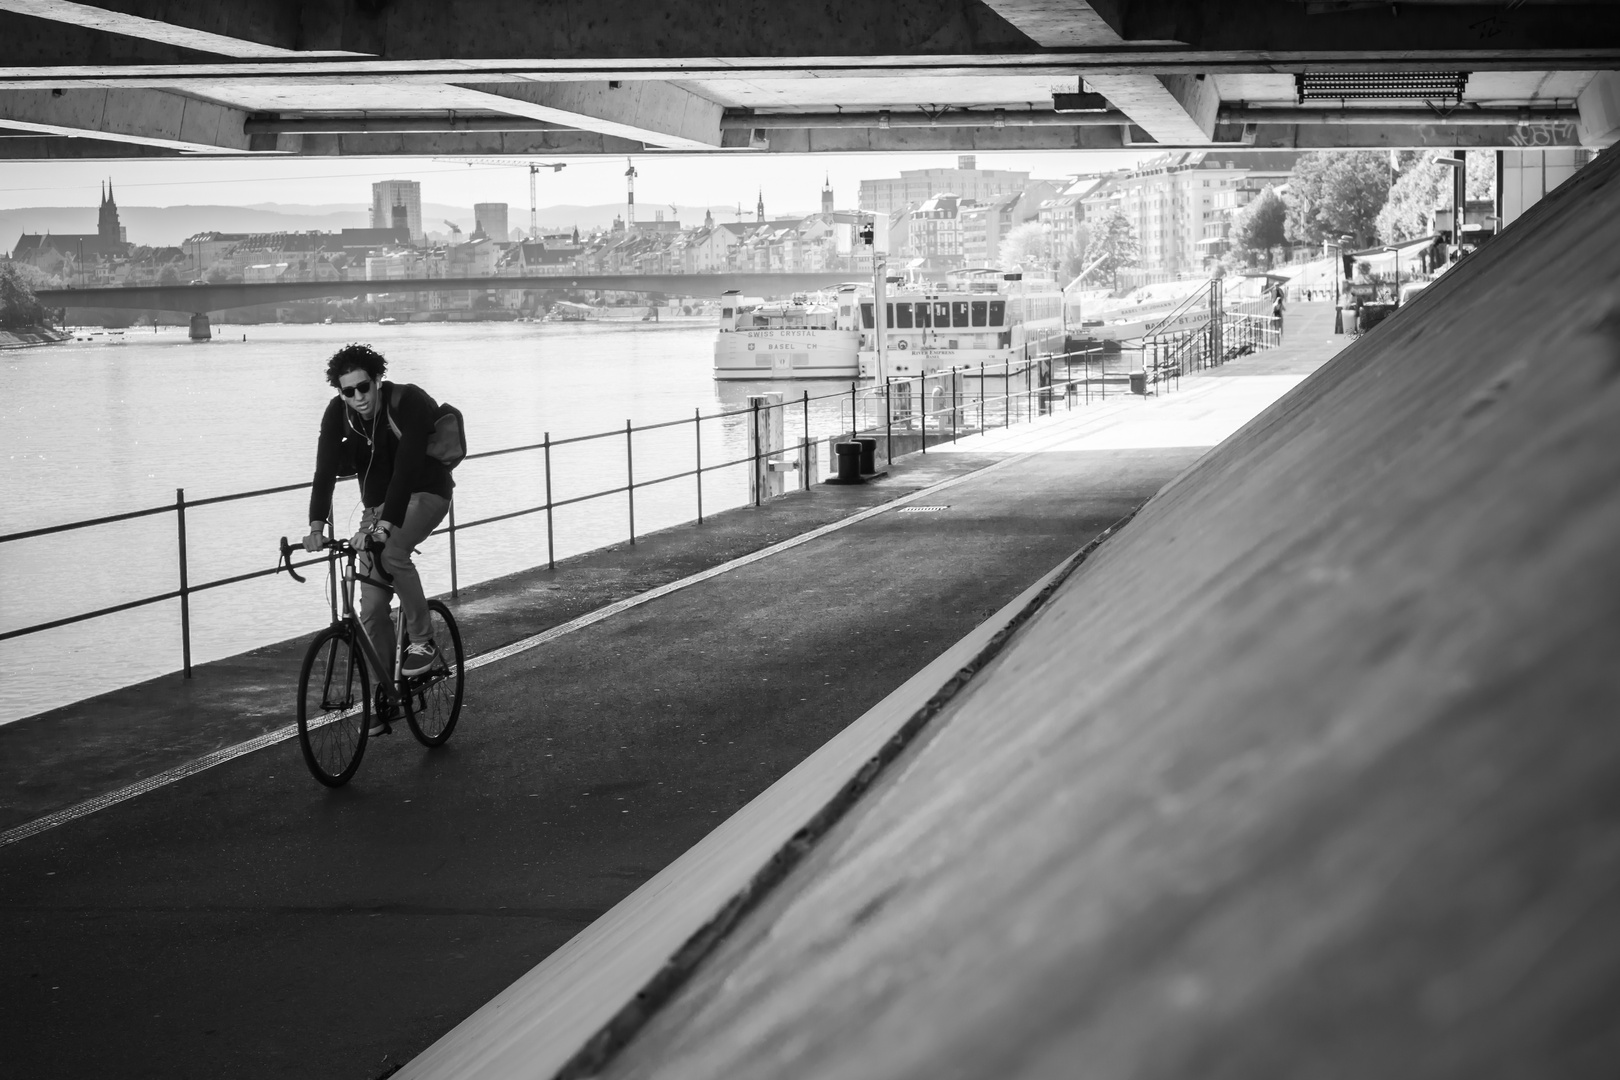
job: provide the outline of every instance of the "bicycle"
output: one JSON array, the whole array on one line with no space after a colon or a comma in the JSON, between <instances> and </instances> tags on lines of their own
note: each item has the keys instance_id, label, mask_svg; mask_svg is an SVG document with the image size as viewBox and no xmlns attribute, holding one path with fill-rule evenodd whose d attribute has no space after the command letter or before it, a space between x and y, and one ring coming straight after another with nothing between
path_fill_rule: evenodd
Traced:
<instances>
[{"instance_id":1,"label":"bicycle","mask_svg":"<svg viewBox=\"0 0 1620 1080\"><path fill-rule=\"evenodd\" d=\"M420 744L432 748L445 744L454 730L462 704L465 668L462 640L455 619L442 601L428 600L433 627L432 638L440 646L441 662L423 674L405 677L401 672L408 636L403 617L397 618L398 633L391 664L384 663L362 627L353 605L356 580L390 589L391 585L357 573L356 558L363 551L344 539L327 539L323 546L336 554L327 559L333 622L313 638L299 671L297 729L304 760L315 779L330 788L346 784L358 768L368 741L373 706L368 670L391 671L393 677L377 689L389 703L401 707L410 730ZM297 582L306 581L295 570L291 553L302 548L281 537L282 565ZM384 734L392 731L384 715Z\"/></svg>"}]
</instances>

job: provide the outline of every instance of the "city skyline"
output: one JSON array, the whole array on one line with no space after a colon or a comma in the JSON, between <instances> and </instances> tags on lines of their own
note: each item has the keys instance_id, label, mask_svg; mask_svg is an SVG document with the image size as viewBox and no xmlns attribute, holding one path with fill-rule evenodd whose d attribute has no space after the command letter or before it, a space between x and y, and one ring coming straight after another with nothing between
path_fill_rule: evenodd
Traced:
<instances>
[{"instance_id":1,"label":"city skyline","mask_svg":"<svg viewBox=\"0 0 1620 1080\"><path fill-rule=\"evenodd\" d=\"M71 205L92 200L111 174L126 206L223 205L371 205L371 184L388 180L419 180L422 202L468 206L481 202L507 202L515 219L527 220L529 173L520 160L509 166L414 158L350 160L211 159L14 163L0 186L0 208ZM763 189L768 213L817 209L824 176L830 179L839 209L855 209L862 180L895 176L904 170L955 167L956 153L739 157L717 161L714 155L637 155L637 199L648 215L671 204L702 206L740 203L749 210ZM610 203L609 193L623 194L625 162L621 157L558 158L567 168L540 172L537 195L539 206ZM979 168L1027 171L1039 179L1129 167L1152 154L1135 152L1065 153L978 153Z\"/></svg>"}]
</instances>

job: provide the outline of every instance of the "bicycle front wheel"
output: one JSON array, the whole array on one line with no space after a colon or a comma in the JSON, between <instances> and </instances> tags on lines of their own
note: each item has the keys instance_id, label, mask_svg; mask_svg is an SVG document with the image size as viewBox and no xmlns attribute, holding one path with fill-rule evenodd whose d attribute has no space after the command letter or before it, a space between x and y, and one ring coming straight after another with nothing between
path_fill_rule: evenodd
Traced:
<instances>
[{"instance_id":1,"label":"bicycle front wheel","mask_svg":"<svg viewBox=\"0 0 1620 1080\"><path fill-rule=\"evenodd\" d=\"M300 747L311 774L321 783L332 788L346 784L357 770L366 746L371 705L365 661L348 626L332 626L318 634L306 653L299 679L297 725Z\"/></svg>"},{"instance_id":2,"label":"bicycle front wheel","mask_svg":"<svg viewBox=\"0 0 1620 1080\"><path fill-rule=\"evenodd\" d=\"M450 737L458 719L463 697L465 669L463 647L458 627L447 606L438 600L430 600L429 605L433 640L440 650L441 662L425 674L406 679L406 718L414 736L425 746L434 747L441 745Z\"/></svg>"}]
</instances>

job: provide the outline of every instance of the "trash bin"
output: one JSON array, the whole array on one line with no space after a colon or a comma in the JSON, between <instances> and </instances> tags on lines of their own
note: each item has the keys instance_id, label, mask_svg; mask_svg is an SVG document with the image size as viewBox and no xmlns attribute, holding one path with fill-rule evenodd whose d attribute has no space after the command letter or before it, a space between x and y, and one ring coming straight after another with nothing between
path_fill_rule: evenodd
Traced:
<instances>
[{"instance_id":1,"label":"trash bin","mask_svg":"<svg viewBox=\"0 0 1620 1080\"><path fill-rule=\"evenodd\" d=\"M1129 373L1130 385L1130 392L1134 394L1146 396L1147 390L1147 375L1145 371L1134 371Z\"/></svg>"},{"instance_id":2,"label":"trash bin","mask_svg":"<svg viewBox=\"0 0 1620 1080\"><path fill-rule=\"evenodd\" d=\"M843 442L835 445L834 449L838 459L837 466L837 480L841 483L862 483L861 468L861 461L864 449L859 442Z\"/></svg>"},{"instance_id":3,"label":"trash bin","mask_svg":"<svg viewBox=\"0 0 1620 1080\"><path fill-rule=\"evenodd\" d=\"M854 440L861 448L859 463L860 471L864 474L876 473L875 458L875 451L878 440L874 437L859 437Z\"/></svg>"}]
</instances>

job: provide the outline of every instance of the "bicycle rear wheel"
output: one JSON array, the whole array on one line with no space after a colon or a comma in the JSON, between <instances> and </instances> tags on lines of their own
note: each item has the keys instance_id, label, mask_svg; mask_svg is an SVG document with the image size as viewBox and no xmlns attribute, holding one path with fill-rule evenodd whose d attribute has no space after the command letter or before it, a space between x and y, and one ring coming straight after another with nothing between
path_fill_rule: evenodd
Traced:
<instances>
[{"instance_id":1,"label":"bicycle rear wheel","mask_svg":"<svg viewBox=\"0 0 1620 1080\"><path fill-rule=\"evenodd\" d=\"M311 774L321 783L332 788L346 784L358 768L366 746L371 705L365 661L348 626L332 626L318 634L305 655L299 679L297 724L300 747Z\"/></svg>"},{"instance_id":2,"label":"bicycle rear wheel","mask_svg":"<svg viewBox=\"0 0 1620 1080\"><path fill-rule=\"evenodd\" d=\"M434 747L441 745L450 737L458 719L463 696L465 670L463 648L458 626L446 605L436 599L429 602L433 641L440 647L441 663L425 674L406 679L406 718L414 736L425 746Z\"/></svg>"}]
</instances>

